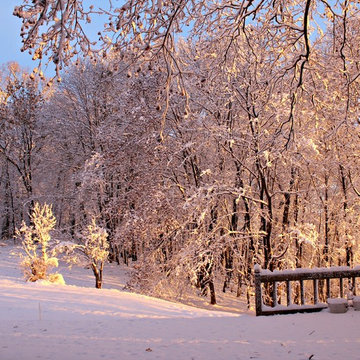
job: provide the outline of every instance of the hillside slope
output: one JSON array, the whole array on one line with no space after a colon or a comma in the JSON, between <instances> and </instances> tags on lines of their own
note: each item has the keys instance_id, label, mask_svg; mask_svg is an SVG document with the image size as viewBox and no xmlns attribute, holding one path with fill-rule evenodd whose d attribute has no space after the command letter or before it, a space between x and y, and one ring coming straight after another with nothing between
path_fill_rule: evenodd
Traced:
<instances>
[{"instance_id":1,"label":"hillside slope","mask_svg":"<svg viewBox=\"0 0 360 360\"><path fill-rule=\"evenodd\" d=\"M351 309L345 314L331 314L324 310L320 313L265 317L256 317L250 315L200 309L122 291L120 284L109 280L111 289L98 290L93 287L91 273L87 270L80 269L71 280L78 285L49 285L24 282L15 260L10 255L11 247L0 247L0 360L21 360L50 359L54 360L139 359L229 359L314 359L360 359L359 349L360 345L360 313Z\"/></svg>"}]
</instances>

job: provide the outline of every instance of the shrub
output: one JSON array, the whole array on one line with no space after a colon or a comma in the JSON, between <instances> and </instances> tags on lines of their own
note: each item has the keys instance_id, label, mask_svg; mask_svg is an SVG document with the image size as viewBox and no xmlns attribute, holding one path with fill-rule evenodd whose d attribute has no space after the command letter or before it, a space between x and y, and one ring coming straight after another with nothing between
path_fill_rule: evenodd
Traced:
<instances>
[{"instance_id":1,"label":"shrub","mask_svg":"<svg viewBox=\"0 0 360 360\"><path fill-rule=\"evenodd\" d=\"M60 253L65 253L65 260L71 264L81 264L92 269L95 279L95 288L102 288L103 276L103 268L109 254L109 244L107 239L108 235L105 229L97 225L95 219L92 219L92 221L82 233L78 243L70 242L63 242L56 247L56 251Z\"/></svg>"},{"instance_id":2,"label":"shrub","mask_svg":"<svg viewBox=\"0 0 360 360\"><path fill-rule=\"evenodd\" d=\"M16 231L16 237L21 240L22 248L25 254L20 253L22 260L21 265L24 271L25 280L33 282L41 279L53 282L59 282L60 274L48 274L48 272L51 268L58 267L58 259L48 255L48 249L51 238L50 232L54 229L56 222L51 206L46 204L42 206L38 203L36 203L30 216L31 224L33 225L28 226L23 221L21 228Z\"/></svg>"}]
</instances>

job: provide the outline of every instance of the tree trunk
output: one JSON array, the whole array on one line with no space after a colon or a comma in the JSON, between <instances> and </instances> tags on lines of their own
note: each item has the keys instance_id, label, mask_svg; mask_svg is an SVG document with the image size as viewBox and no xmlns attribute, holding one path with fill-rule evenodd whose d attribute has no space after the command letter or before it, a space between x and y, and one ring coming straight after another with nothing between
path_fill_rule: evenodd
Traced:
<instances>
[{"instance_id":1,"label":"tree trunk","mask_svg":"<svg viewBox=\"0 0 360 360\"><path fill-rule=\"evenodd\" d=\"M209 282L210 298L210 304L214 305L216 304L216 300L215 289L214 284L212 279L210 279Z\"/></svg>"},{"instance_id":2,"label":"tree trunk","mask_svg":"<svg viewBox=\"0 0 360 360\"><path fill-rule=\"evenodd\" d=\"M97 289L101 289L102 287L103 269L103 262L100 266L100 269L97 268L96 264L92 264L91 266L95 277L95 286Z\"/></svg>"},{"instance_id":3,"label":"tree trunk","mask_svg":"<svg viewBox=\"0 0 360 360\"><path fill-rule=\"evenodd\" d=\"M345 227L346 249L346 265L348 266L352 266L353 260L353 251L351 241L348 240L348 231L347 224L348 218L347 220L348 203L347 190L346 177L345 175L343 166L341 164L339 165L340 171L341 181L344 198L343 205L344 217Z\"/></svg>"},{"instance_id":4,"label":"tree trunk","mask_svg":"<svg viewBox=\"0 0 360 360\"><path fill-rule=\"evenodd\" d=\"M303 249L302 242L299 241L298 236L296 233L295 238L296 254L295 256L296 268L300 268L302 265L302 261ZM294 226L298 226L299 210L299 197L298 193L296 193L294 201Z\"/></svg>"},{"instance_id":5,"label":"tree trunk","mask_svg":"<svg viewBox=\"0 0 360 360\"><path fill-rule=\"evenodd\" d=\"M225 293L226 291L226 289L229 285L231 280L233 268L233 257L232 250L229 248L227 248L224 252L223 257L224 255L225 267L225 272L226 270L225 278L222 291Z\"/></svg>"},{"instance_id":6,"label":"tree trunk","mask_svg":"<svg viewBox=\"0 0 360 360\"><path fill-rule=\"evenodd\" d=\"M324 214L325 220L324 218L325 224L325 230L324 228L325 236L325 242L323 250L324 260L326 266L330 265L329 264L329 219L328 198L328 174L326 174L325 177L325 189L324 210Z\"/></svg>"}]
</instances>

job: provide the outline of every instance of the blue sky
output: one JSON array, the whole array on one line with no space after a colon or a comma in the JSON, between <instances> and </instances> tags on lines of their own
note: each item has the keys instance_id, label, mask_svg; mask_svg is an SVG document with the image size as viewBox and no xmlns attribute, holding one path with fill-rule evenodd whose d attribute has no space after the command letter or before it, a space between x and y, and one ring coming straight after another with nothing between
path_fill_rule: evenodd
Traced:
<instances>
[{"instance_id":1,"label":"blue sky","mask_svg":"<svg viewBox=\"0 0 360 360\"><path fill-rule=\"evenodd\" d=\"M19 63L21 67L30 71L37 66L37 61L32 61L32 57L28 52L21 53L20 49L22 44L20 36L21 22L22 20L12 15L14 7L21 4L22 0L0 0L0 45L2 49L0 53L0 66L10 61L15 61ZM93 20L92 24L86 26L92 39L97 39L96 33L102 29L103 21L95 16L91 19ZM53 65L49 65L49 69L43 69L48 76L53 73ZM113 0L114 5L119 5L124 0ZM87 6L92 2L89 0L84 0L84 4Z\"/></svg>"},{"instance_id":2,"label":"blue sky","mask_svg":"<svg viewBox=\"0 0 360 360\"><path fill-rule=\"evenodd\" d=\"M22 21L17 17L13 16L13 11L14 7L21 4L22 0L0 0L0 44L1 48L0 57L0 66L12 61L18 62L20 66L26 70L32 71L32 69L38 65L37 61L32 61L32 56L27 52L22 53L20 50L22 45L20 35ZM97 32L103 29L104 20L93 15L92 19L92 23L84 26L92 40L97 40ZM54 68L53 64L49 64L48 69L43 69L44 73L49 76L54 75ZM93 2L89 0L84 0L85 7L87 7ZM118 5L123 0L114 0L114 5Z\"/></svg>"},{"instance_id":3,"label":"blue sky","mask_svg":"<svg viewBox=\"0 0 360 360\"><path fill-rule=\"evenodd\" d=\"M20 53L21 44L20 33L21 23L20 19L12 15L14 7L22 1L16 1L2 0L0 4L0 42L1 46L0 59L0 65L5 64L10 61L15 61L19 63L22 67L29 70L36 66L36 62L31 60L32 56L27 53Z\"/></svg>"}]
</instances>

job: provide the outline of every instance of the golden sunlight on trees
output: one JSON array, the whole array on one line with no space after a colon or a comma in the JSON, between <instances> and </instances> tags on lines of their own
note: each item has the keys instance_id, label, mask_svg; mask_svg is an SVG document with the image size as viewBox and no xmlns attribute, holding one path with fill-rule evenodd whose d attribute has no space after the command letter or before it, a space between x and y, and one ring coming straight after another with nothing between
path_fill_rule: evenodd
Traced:
<instances>
[{"instance_id":1,"label":"golden sunlight on trees","mask_svg":"<svg viewBox=\"0 0 360 360\"><path fill-rule=\"evenodd\" d=\"M15 228L21 220L25 220L32 211L34 204L34 190L33 183L37 165L39 152L43 142L43 135L39 133L39 111L44 102L45 94L38 80L32 81L27 73L21 70L17 63L9 63L3 70L0 77L2 100L0 104L0 165L1 179L0 183L4 184L2 196L4 200L3 214L5 219L0 230L2 236L14 236Z\"/></svg>"},{"instance_id":2,"label":"golden sunlight on trees","mask_svg":"<svg viewBox=\"0 0 360 360\"><path fill-rule=\"evenodd\" d=\"M103 279L103 272L104 264L109 254L109 244L107 240L108 235L105 229L101 228L96 223L94 218L92 221L87 227L83 235L84 240L84 244L81 248L81 250L86 257L91 263L91 268L94 274L96 282L96 288L101 288Z\"/></svg>"},{"instance_id":3,"label":"golden sunlight on trees","mask_svg":"<svg viewBox=\"0 0 360 360\"><path fill-rule=\"evenodd\" d=\"M25 254L20 254L22 258L21 266L24 268L24 275L27 281L34 282L38 280L47 280L51 282L64 283L64 281L61 275L57 273L49 273L50 268L58 267L58 258L49 256L49 245L51 238L50 232L55 229L56 220L52 212L52 207L46 204L42 206L36 202L30 216L31 222L32 224L29 226L23 223L20 229L18 229L16 234L17 238L21 240L22 248Z\"/></svg>"},{"instance_id":4,"label":"golden sunlight on trees","mask_svg":"<svg viewBox=\"0 0 360 360\"><path fill-rule=\"evenodd\" d=\"M95 287L99 289L102 288L103 278L103 273L104 265L107 260L109 253L109 244L107 240L108 235L105 229L97 225L94 217L90 223L83 231L78 242L66 242L58 244L55 250L56 252L65 253L65 260L71 264L80 264L91 268L95 277Z\"/></svg>"},{"instance_id":5,"label":"golden sunlight on trees","mask_svg":"<svg viewBox=\"0 0 360 360\"><path fill-rule=\"evenodd\" d=\"M198 49L193 54L195 61L199 56L196 52L209 47L215 50L208 54L219 67L219 71L237 70L232 57L240 42L246 47L242 54L256 64L256 70L266 69L267 77L260 76L262 86L271 91L280 86L283 90L282 116L275 130L286 139L284 146L295 140L294 134L300 121L298 108L299 100L313 83L319 83L314 70L317 66L317 54L319 49L331 48L332 54L340 60L346 87L352 87L352 80L358 76L350 73L353 55L348 50L351 45L353 23L358 20L360 5L356 0L333 1L311 0L302 1L296 0L286 1L282 0L226 1L181 0L175 3L167 0L134 2L129 0L119 4L110 3L105 8L79 0L34 1L24 0L14 9L14 15L22 19L21 35L23 42L22 50L30 53L35 61L42 63L44 57L55 64L57 77L61 80L60 71L73 60L79 61L83 56L95 62L103 61L107 56L121 58L129 53L139 64L128 72L129 76L137 72L138 65L149 66L155 60L162 59L158 70L166 74L167 78L158 98L162 100L160 138L163 139L167 114L170 109L171 83L175 79L185 101L189 101L190 94L186 80L187 65L183 60L179 38L186 37ZM88 34L86 26L96 18L104 20L95 40ZM329 35L334 38L330 44Z\"/></svg>"},{"instance_id":6,"label":"golden sunlight on trees","mask_svg":"<svg viewBox=\"0 0 360 360\"><path fill-rule=\"evenodd\" d=\"M171 298L185 298L189 292L208 297L211 303L219 302L221 291L245 298L250 308L252 301L255 263L269 270L300 267L353 266L359 262L360 210L359 141L360 51L360 5L357 1L281 0L237 1L123 2L121 6L109 2L109 8L87 7L81 0L31 1L23 0L14 10L22 20L23 48L41 62L44 55L56 64L61 83L55 82L51 92L45 93L37 75L31 83L19 68L1 82L0 193L3 199L0 221L2 238L9 238L22 220L28 221L26 211L39 198L53 204L59 236L80 247L100 286L104 258L135 267L130 285L144 293ZM106 15L97 46L86 34L84 23L91 21L98 12ZM92 255L85 253L86 244L93 236L103 250L103 259L92 266ZM94 217L102 227L101 232L92 221Z\"/></svg>"}]
</instances>

